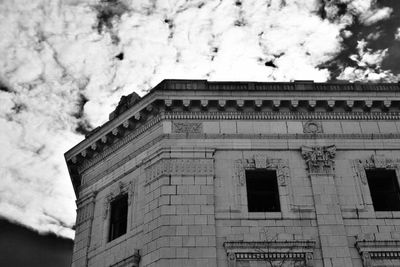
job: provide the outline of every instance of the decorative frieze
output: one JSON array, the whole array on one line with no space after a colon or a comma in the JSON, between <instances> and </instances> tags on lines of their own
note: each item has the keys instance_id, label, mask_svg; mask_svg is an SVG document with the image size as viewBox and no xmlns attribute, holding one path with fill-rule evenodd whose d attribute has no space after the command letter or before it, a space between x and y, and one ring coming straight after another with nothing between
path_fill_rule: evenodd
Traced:
<instances>
[{"instance_id":1,"label":"decorative frieze","mask_svg":"<svg viewBox=\"0 0 400 267\"><path fill-rule=\"evenodd\" d=\"M355 246L360 254L361 258L363 262L363 266L368 267L376 266L373 261L379 261L380 266L397 266L399 264L393 265L393 260L397 260L400 264L400 240L356 240Z\"/></svg>"},{"instance_id":2,"label":"decorative frieze","mask_svg":"<svg viewBox=\"0 0 400 267\"><path fill-rule=\"evenodd\" d=\"M335 145L329 146L315 146L311 147L307 146L301 146L301 153L307 164L308 170L310 174L321 174L332 173L334 168L334 159L336 151Z\"/></svg>"},{"instance_id":3,"label":"decorative frieze","mask_svg":"<svg viewBox=\"0 0 400 267\"><path fill-rule=\"evenodd\" d=\"M235 161L235 175L238 180L240 185L245 185L245 171L255 169L272 169L276 170L277 179L280 186L286 186L288 180L290 176L288 164L287 160L279 159L273 159L269 158L265 155L256 155L249 159L239 159Z\"/></svg>"},{"instance_id":4,"label":"decorative frieze","mask_svg":"<svg viewBox=\"0 0 400 267\"><path fill-rule=\"evenodd\" d=\"M193 175L198 176L210 176L214 174L214 168L212 159L206 159L202 158L198 159L184 159L161 159L155 163L150 166L146 168L146 185L154 181L159 177L163 175L185 175L189 176Z\"/></svg>"},{"instance_id":5,"label":"decorative frieze","mask_svg":"<svg viewBox=\"0 0 400 267\"><path fill-rule=\"evenodd\" d=\"M172 125L172 132L175 133L202 133L203 131L203 124L200 122L173 122Z\"/></svg>"},{"instance_id":6,"label":"decorative frieze","mask_svg":"<svg viewBox=\"0 0 400 267\"><path fill-rule=\"evenodd\" d=\"M315 241L311 240L275 240L273 241L257 241L249 242L241 241L225 242L224 247L227 253L228 265L230 267L236 267L238 261L265 261L268 265L275 266L280 266L284 263L290 263L295 265L293 266L305 266L309 267L314 266L313 258L313 253L315 245Z\"/></svg>"},{"instance_id":7,"label":"decorative frieze","mask_svg":"<svg viewBox=\"0 0 400 267\"><path fill-rule=\"evenodd\" d=\"M235 119L236 120L400 120L400 113L396 112L390 112L386 113L376 112L369 113L365 112L245 112L234 112L220 111L218 112L167 112L163 115L163 119L174 120L180 119L185 120L220 120L224 119L229 120ZM280 102L275 104L280 105Z\"/></svg>"}]
</instances>

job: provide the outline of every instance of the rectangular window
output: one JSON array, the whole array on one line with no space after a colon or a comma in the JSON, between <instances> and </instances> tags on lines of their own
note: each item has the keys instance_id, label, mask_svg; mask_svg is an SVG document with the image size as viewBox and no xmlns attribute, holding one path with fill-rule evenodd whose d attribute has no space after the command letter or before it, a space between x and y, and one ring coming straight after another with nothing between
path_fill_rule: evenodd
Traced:
<instances>
[{"instance_id":1,"label":"rectangular window","mask_svg":"<svg viewBox=\"0 0 400 267\"><path fill-rule=\"evenodd\" d=\"M127 229L127 224L128 202L128 197L127 195L123 195L119 197L118 197L111 202L110 205L110 220L109 237L109 241L111 241L125 234Z\"/></svg>"},{"instance_id":2,"label":"rectangular window","mask_svg":"<svg viewBox=\"0 0 400 267\"><path fill-rule=\"evenodd\" d=\"M260 170L246 170L246 186L247 190L248 210L250 212L280 212L280 207L279 194L277 181L276 170L268 170L262 169Z\"/></svg>"},{"instance_id":3,"label":"rectangular window","mask_svg":"<svg viewBox=\"0 0 400 267\"><path fill-rule=\"evenodd\" d=\"M399 185L397 179L395 170L385 169L367 169L366 174L373 204L375 211L400 211L400 198Z\"/></svg>"}]
</instances>

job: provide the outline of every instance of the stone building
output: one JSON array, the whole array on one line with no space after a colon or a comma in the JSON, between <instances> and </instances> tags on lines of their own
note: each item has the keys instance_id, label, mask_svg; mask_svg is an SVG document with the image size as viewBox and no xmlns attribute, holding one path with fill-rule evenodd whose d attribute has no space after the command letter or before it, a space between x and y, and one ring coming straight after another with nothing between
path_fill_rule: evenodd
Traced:
<instances>
[{"instance_id":1,"label":"stone building","mask_svg":"<svg viewBox=\"0 0 400 267\"><path fill-rule=\"evenodd\" d=\"M210 82L203 80L164 80L142 98L134 94L122 98L116 110L110 114L110 120L90 133L85 139L67 152L65 156L77 198L76 234L72 266L163 266L214 266L223 267L258 266L400 266L400 198L399 189L400 167L400 84L316 83L309 81L297 81L289 83L235 82Z\"/></svg>"}]
</instances>

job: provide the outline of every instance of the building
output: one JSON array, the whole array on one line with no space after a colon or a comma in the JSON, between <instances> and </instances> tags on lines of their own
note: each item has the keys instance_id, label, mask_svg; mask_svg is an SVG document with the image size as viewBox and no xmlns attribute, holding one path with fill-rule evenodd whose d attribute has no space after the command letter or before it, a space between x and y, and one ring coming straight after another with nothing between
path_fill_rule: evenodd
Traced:
<instances>
[{"instance_id":1,"label":"building","mask_svg":"<svg viewBox=\"0 0 400 267\"><path fill-rule=\"evenodd\" d=\"M400 195L399 190L400 168L400 84L322 83L299 81L287 83L237 82L210 82L203 80L164 80L142 98L134 94L123 97L107 123L95 129L80 143L67 152L65 156L77 198L77 216L73 266L215 266L219 267L288 266L400 266Z\"/></svg>"}]
</instances>

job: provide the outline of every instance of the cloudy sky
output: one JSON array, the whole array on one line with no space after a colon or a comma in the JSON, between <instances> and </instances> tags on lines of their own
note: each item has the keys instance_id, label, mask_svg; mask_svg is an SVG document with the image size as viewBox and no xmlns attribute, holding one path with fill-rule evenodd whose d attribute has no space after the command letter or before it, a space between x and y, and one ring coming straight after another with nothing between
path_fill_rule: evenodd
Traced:
<instances>
[{"instance_id":1,"label":"cloudy sky","mask_svg":"<svg viewBox=\"0 0 400 267\"><path fill-rule=\"evenodd\" d=\"M400 74L400 1L390 0L192 0L0 0L0 216L42 232L52 232L65 237L73 238L74 233L72 229L75 219L75 198L62 154L83 139L88 130L105 122L121 96L134 91L141 95L165 78L224 80L288 81L298 79L320 81L331 81L339 79L354 81L399 81Z\"/></svg>"}]
</instances>

